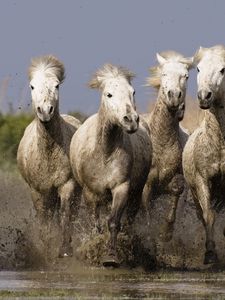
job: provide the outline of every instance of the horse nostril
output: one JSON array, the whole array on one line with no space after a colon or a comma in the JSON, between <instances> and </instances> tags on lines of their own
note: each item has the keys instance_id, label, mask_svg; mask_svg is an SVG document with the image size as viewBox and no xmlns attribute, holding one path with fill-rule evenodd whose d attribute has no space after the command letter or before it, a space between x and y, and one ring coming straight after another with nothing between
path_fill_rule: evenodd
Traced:
<instances>
[{"instance_id":1,"label":"horse nostril","mask_svg":"<svg viewBox=\"0 0 225 300\"><path fill-rule=\"evenodd\" d=\"M53 109L54 109L52 105L49 110L49 113L52 114L53 113Z\"/></svg>"},{"instance_id":2,"label":"horse nostril","mask_svg":"<svg viewBox=\"0 0 225 300\"><path fill-rule=\"evenodd\" d=\"M40 107L38 105L37 109L38 113L40 113L41 115L42 112Z\"/></svg>"},{"instance_id":3,"label":"horse nostril","mask_svg":"<svg viewBox=\"0 0 225 300\"><path fill-rule=\"evenodd\" d=\"M172 92L170 91L168 91L168 97L171 98L172 96Z\"/></svg>"},{"instance_id":4,"label":"horse nostril","mask_svg":"<svg viewBox=\"0 0 225 300\"><path fill-rule=\"evenodd\" d=\"M130 122L130 118L128 116L124 116L124 118L123 118L125 122Z\"/></svg>"},{"instance_id":5,"label":"horse nostril","mask_svg":"<svg viewBox=\"0 0 225 300\"><path fill-rule=\"evenodd\" d=\"M180 99L182 95L181 90L178 95L178 99Z\"/></svg>"},{"instance_id":6,"label":"horse nostril","mask_svg":"<svg viewBox=\"0 0 225 300\"><path fill-rule=\"evenodd\" d=\"M207 100L211 98L212 94L213 93L209 92L208 93L206 96L206 98Z\"/></svg>"}]
</instances>

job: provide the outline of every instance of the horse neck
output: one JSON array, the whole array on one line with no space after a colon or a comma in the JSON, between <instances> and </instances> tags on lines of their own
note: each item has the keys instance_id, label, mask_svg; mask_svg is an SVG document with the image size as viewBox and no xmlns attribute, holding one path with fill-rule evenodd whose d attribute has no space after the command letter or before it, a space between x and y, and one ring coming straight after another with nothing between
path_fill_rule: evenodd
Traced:
<instances>
[{"instance_id":1,"label":"horse neck","mask_svg":"<svg viewBox=\"0 0 225 300\"><path fill-rule=\"evenodd\" d=\"M61 121L61 118L58 112L55 112L54 116L52 118L49 122L41 122L40 119L36 116L37 131L38 139L38 147L41 148L46 151L49 149L50 151L52 147L53 147L55 143L60 144L62 141Z\"/></svg>"},{"instance_id":2,"label":"horse neck","mask_svg":"<svg viewBox=\"0 0 225 300\"><path fill-rule=\"evenodd\" d=\"M163 100L163 95L160 93L157 100L154 108L151 115L150 125L151 129L151 136L152 134L153 142L155 140L157 144L165 146L166 145L172 145L176 140L177 142L179 131L179 122L175 115L175 112L170 112L167 107Z\"/></svg>"},{"instance_id":3,"label":"horse neck","mask_svg":"<svg viewBox=\"0 0 225 300\"><path fill-rule=\"evenodd\" d=\"M112 154L120 145L122 140L123 134L123 132L121 128L116 124L111 121L107 115L107 113L103 107L100 107L100 109L98 113L97 134L97 147L100 147L103 154L104 159L105 159L109 158Z\"/></svg>"},{"instance_id":4,"label":"horse neck","mask_svg":"<svg viewBox=\"0 0 225 300\"><path fill-rule=\"evenodd\" d=\"M225 108L223 105L219 106L220 105L215 105L205 112L205 123L207 128L207 132L213 131L212 132L212 136L218 136L220 138L224 139L225 137ZM225 103L225 98L224 101Z\"/></svg>"}]
</instances>

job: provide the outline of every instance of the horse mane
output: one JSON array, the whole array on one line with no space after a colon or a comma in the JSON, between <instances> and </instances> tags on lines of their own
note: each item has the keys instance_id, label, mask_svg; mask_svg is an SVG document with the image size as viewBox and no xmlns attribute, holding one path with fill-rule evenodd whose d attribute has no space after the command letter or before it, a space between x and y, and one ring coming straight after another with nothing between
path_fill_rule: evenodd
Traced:
<instances>
[{"instance_id":1,"label":"horse mane","mask_svg":"<svg viewBox=\"0 0 225 300\"><path fill-rule=\"evenodd\" d=\"M46 75L50 77L55 77L55 75L61 84L65 78L65 69L63 63L54 56L52 55L47 55L38 57L32 59L31 62L30 66L28 70L28 74L29 80L31 80L36 72L39 71L46 73Z\"/></svg>"},{"instance_id":2,"label":"horse mane","mask_svg":"<svg viewBox=\"0 0 225 300\"><path fill-rule=\"evenodd\" d=\"M112 78L123 77L130 83L131 83L131 80L135 77L134 73L123 67L119 66L115 66L111 64L107 63L109 64L102 65L104 66L96 72L92 77L88 84L90 88L97 88L97 89L101 88L105 80Z\"/></svg>"},{"instance_id":3,"label":"horse mane","mask_svg":"<svg viewBox=\"0 0 225 300\"><path fill-rule=\"evenodd\" d=\"M175 62L179 62L185 64L187 64L188 68L188 69L192 68L193 61L192 58L186 58L181 54L177 52L172 50L167 50L169 51L164 51L159 54L168 61ZM149 68L150 75L146 80L146 86L150 86L158 90L160 88L161 82L161 66L159 63L159 65Z\"/></svg>"},{"instance_id":4,"label":"horse mane","mask_svg":"<svg viewBox=\"0 0 225 300\"><path fill-rule=\"evenodd\" d=\"M205 54L206 52L211 51L211 52L220 56L224 57L225 60L225 46L221 45L216 45L210 48L207 48L201 47L197 50L194 56L194 65L196 66L201 60Z\"/></svg>"}]
</instances>

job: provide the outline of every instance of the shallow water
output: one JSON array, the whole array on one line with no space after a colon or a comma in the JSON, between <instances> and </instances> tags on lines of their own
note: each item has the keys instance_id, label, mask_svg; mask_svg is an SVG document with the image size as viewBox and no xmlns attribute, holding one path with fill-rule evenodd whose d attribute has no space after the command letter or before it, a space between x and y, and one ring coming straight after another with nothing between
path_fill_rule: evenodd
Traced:
<instances>
[{"instance_id":1,"label":"shallow water","mask_svg":"<svg viewBox=\"0 0 225 300\"><path fill-rule=\"evenodd\" d=\"M38 299L46 298L53 299L141 299L145 298L152 299L225 299L225 272L218 272L214 273L206 272L160 272L146 273L141 270L109 270L97 268L83 267L79 267L72 272L58 271L50 272L42 271L8 272L4 271L0 272L0 297L17 297L17 299L27 299L31 297Z\"/></svg>"}]
</instances>

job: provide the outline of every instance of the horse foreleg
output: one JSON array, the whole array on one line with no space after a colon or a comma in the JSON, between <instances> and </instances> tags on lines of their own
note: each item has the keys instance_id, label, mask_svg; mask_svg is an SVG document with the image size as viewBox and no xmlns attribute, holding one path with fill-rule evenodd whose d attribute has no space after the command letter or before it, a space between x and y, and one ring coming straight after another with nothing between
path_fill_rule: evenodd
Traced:
<instances>
[{"instance_id":1,"label":"horse foreleg","mask_svg":"<svg viewBox=\"0 0 225 300\"><path fill-rule=\"evenodd\" d=\"M217 262L218 258L217 259L217 254L215 249L214 232L214 227L215 215L213 210L211 207L211 197L209 188L209 184L198 174L197 176L196 174L197 185L195 191L196 196L201 208L203 224L205 228L206 234L206 241L205 245L206 249L204 261L204 264L208 264Z\"/></svg>"},{"instance_id":2,"label":"horse foreleg","mask_svg":"<svg viewBox=\"0 0 225 300\"><path fill-rule=\"evenodd\" d=\"M103 265L105 266L109 266L118 267L119 265L119 261L117 255L117 237L118 233L120 230L120 223L122 215L128 199L129 183L126 182L114 188L112 192L113 199L111 213L108 222L108 227L110 234L109 244L108 255L103 261Z\"/></svg>"},{"instance_id":3,"label":"horse foreleg","mask_svg":"<svg viewBox=\"0 0 225 300\"><path fill-rule=\"evenodd\" d=\"M31 188L31 195L34 207L38 218L41 225L47 225L49 221L52 217L52 212L48 206L48 195L44 195L40 193L34 189Z\"/></svg>"},{"instance_id":4,"label":"horse foreleg","mask_svg":"<svg viewBox=\"0 0 225 300\"><path fill-rule=\"evenodd\" d=\"M134 224L133 223L140 207L142 199L142 191L138 191L140 192L131 193L131 197L129 197L127 205L128 205L127 210L128 225Z\"/></svg>"},{"instance_id":5,"label":"horse foreleg","mask_svg":"<svg viewBox=\"0 0 225 300\"><path fill-rule=\"evenodd\" d=\"M146 218L148 224L149 226L150 219L149 202L151 202L152 198L152 195L153 187L157 177L157 172L155 168L154 168L152 169L151 169L144 187L142 194L142 202L141 200L142 205Z\"/></svg>"},{"instance_id":6,"label":"horse foreleg","mask_svg":"<svg viewBox=\"0 0 225 300\"><path fill-rule=\"evenodd\" d=\"M102 228L100 218L100 203L99 196L90 191L86 186L83 190L83 196L87 205L87 209L88 209L90 214L94 217L94 224L95 222L94 230L94 234L97 233L102 233Z\"/></svg>"},{"instance_id":7,"label":"horse foreleg","mask_svg":"<svg viewBox=\"0 0 225 300\"><path fill-rule=\"evenodd\" d=\"M169 241L171 240L173 235L174 225L176 218L176 213L177 209L178 201L180 197L183 192L185 183L184 184L184 179L183 175L179 174L175 175L167 187L167 190L170 196L170 203L168 212L166 218L166 224L164 229L162 233L162 236L165 241Z\"/></svg>"},{"instance_id":8,"label":"horse foreleg","mask_svg":"<svg viewBox=\"0 0 225 300\"><path fill-rule=\"evenodd\" d=\"M58 189L58 191L60 198L60 225L62 233L62 241L60 247L59 253L59 257L72 256L73 254L73 250L71 244L71 213L70 209L74 194L75 186L74 180L72 178L68 181L62 186Z\"/></svg>"}]
</instances>

